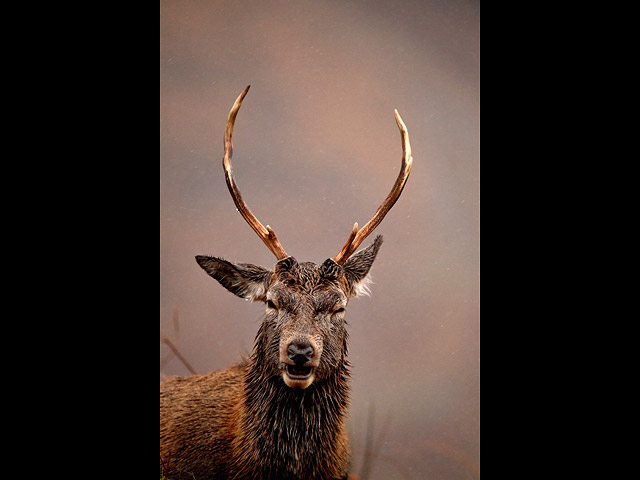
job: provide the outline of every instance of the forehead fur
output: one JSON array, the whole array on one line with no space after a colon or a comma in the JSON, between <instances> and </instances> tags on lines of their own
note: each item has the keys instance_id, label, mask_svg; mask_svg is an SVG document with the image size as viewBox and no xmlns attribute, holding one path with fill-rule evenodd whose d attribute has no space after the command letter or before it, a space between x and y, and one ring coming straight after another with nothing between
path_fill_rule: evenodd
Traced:
<instances>
[{"instance_id":1,"label":"forehead fur","mask_svg":"<svg viewBox=\"0 0 640 480\"><path fill-rule=\"evenodd\" d=\"M287 286L298 290L302 293L311 293L326 288L336 287L346 291L346 278L342 268L330 258L321 264L316 264L312 262L305 262L299 263L292 257L287 257L276 264L272 279L272 281L276 281L281 282Z\"/></svg>"}]
</instances>

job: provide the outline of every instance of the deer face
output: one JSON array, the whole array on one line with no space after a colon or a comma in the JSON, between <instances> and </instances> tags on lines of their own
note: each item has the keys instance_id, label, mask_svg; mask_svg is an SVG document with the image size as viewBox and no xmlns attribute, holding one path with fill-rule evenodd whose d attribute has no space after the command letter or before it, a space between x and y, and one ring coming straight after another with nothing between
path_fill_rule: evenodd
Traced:
<instances>
[{"instance_id":1,"label":"deer face","mask_svg":"<svg viewBox=\"0 0 640 480\"><path fill-rule=\"evenodd\" d=\"M321 381L331 376L346 360L347 332L345 322L345 312L349 299L367 292L368 273L382 243L382 237L378 236L372 245L354 255L341 266L330 258L320 265L309 262L298 263L292 256L280 260L272 271L250 264L234 264L215 257L196 256L197 262L206 272L232 293L248 300L265 302L266 314L256 342L256 348L261 350L262 361L269 365L262 365L273 374L280 375L287 387L305 389L315 381Z\"/></svg>"}]
</instances>

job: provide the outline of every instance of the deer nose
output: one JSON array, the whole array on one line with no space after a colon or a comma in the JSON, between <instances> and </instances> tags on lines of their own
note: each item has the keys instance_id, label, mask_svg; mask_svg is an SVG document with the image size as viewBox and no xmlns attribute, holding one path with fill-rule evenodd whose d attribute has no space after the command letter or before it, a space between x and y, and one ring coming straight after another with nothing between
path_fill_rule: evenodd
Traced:
<instances>
[{"instance_id":1,"label":"deer nose","mask_svg":"<svg viewBox=\"0 0 640 480\"><path fill-rule=\"evenodd\" d=\"M287 347L288 355L289 359L297 365L303 365L308 362L311 361L314 355L314 350L312 346L306 343L292 343Z\"/></svg>"}]
</instances>

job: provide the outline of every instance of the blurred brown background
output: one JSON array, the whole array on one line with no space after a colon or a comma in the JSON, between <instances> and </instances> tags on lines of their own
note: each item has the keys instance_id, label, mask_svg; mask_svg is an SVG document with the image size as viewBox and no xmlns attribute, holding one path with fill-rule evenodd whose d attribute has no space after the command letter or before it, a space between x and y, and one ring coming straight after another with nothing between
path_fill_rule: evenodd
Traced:
<instances>
[{"instance_id":1,"label":"blurred brown background","mask_svg":"<svg viewBox=\"0 0 640 480\"><path fill-rule=\"evenodd\" d=\"M409 130L415 163L402 196L376 231L386 240L372 269L372 296L351 300L347 315L351 333L350 358L353 365L353 388L350 424L356 472L362 464L369 413L373 413L375 436L383 442L371 472L370 479L479 479L479 190L479 2L459 0L421 1L176 1L161 1L160 76L161 218L160 325L199 374L225 368L249 352L265 307L260 303L247 303L229 293L200 269L193 256L203 254L272 267L276 260L236 211L226 187L221 164L223 131L229 109L246 84L252 87L239 113L234 134L234 176L247 203L262 223L272 225L287 252L301 261L320 262L338 252L355 221L363 226L386 196L400 168L401 144L392 109L398 109ZM187 369L175 358L162 366L161 375L187 375ZM180 328L177 338L172 318L177 310ZM161 345L161 359L167 359L170 349Z\"/></svg>"}]
</instances>

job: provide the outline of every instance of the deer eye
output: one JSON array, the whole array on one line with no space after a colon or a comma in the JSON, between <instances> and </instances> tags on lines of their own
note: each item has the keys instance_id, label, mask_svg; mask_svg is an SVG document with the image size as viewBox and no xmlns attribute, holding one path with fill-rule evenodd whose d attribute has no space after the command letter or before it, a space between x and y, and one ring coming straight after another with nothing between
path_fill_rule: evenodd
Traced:
<instances>
[{"instance_id":1,"label":"deer eye","mask_svg":"<svg viewBox=\"0 0 640 480\"><path fill-rule=\"evenodd\" d=\"M267 302L267 308L275 310L277 310L277 307L273 301L268 299Z\"/></svg>"}]
</instances>

